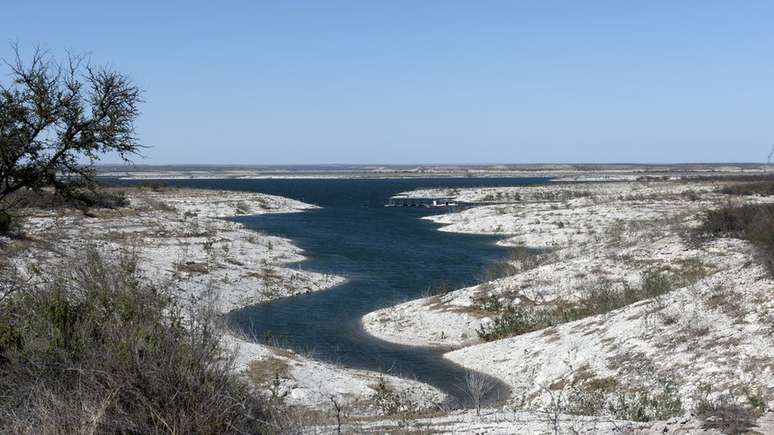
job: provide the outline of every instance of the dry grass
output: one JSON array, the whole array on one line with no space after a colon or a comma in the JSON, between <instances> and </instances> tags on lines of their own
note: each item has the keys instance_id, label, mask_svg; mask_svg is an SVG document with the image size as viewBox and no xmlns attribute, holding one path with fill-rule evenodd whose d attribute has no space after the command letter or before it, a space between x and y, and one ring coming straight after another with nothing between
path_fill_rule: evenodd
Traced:
<instances>
[{"instance_id":1,"label":"dry grass","mask_svg":"<svg viewBox=\"0 0 774 435\"><path fill-rule=\"evenodd\" d=\"M165 290L143 284L131 259L105 259L90 249L82 258L70 259L67 267L39 276L41 284L17 289L16 293L0 302L0 426L13 433L72 434L91 433L252 433L269 431L274 427L265 423L272 415L263 402L250 394L248 387L232 375L232 355L221 346L218 319L204 306L182 306Z\"/></svg>"},{"instance_id":2,"label":"dry grass","mask_svg":"<svg viewBox=\"0 0 774 435\"><path fill-rule=\"evenodd\" d=\"M257 360L250 363L248 368L247 375L251 381L258 385L264 384L265 383L276 377L287 377L288 373L288 365L287 361L274 357L270 357L262 360Z\"/></svg>"}]
</instances>

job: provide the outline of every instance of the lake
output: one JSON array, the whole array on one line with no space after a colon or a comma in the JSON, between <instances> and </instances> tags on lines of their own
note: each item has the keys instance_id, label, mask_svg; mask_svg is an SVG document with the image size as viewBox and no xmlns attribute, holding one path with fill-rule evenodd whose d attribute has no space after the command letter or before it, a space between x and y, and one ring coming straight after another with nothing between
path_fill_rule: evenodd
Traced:
<instances>
[{"instance_id":1,"label":"lake","mask_svg":"<svg viewBox=\"0 0 774 435\"><path fill-rule=\"evenodd\" d=\"M323 207L299 213L241 216L230 219L257 231L288 238L303 250L307 259L290 266L346 277L348 282L323 291L286 298L237 310L227 315L228 325L256 337L270 337L284 347L311 354L320 360L412 378L431 384L458 398L465 371L460 367L442 358L443 350L394 344L376 339L362 331L359 319L368 312L426 295L431 287L444 283L456 288L474 284L484 268L504 258L508 249L496 245L497 236L461 234L438 231L438 225L421 217L449 211L444 209L384 207L389 197L403 191L435 187L457 188L487 186L510 186L545 183L545 178L434 178L430 179L280 179L164 180L168 185L259 192L291 198ZM496 394L506 394L503 386Z\"/></svg>"}]
</instances>

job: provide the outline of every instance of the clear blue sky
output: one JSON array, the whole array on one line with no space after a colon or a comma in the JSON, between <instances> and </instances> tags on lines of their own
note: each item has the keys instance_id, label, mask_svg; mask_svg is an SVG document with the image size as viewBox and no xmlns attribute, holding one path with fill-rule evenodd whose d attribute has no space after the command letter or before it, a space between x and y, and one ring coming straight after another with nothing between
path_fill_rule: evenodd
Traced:
<instances>
[{"instance_id":1,"label":"clear blue sky","mask_svg":"<svg viewBox=\"0 0 774 435\"><path fill-rule=\"evenodd\" d=\"M132 76L147 93L137 133L150 148L141 163L294 164L310 163L683 162L764 161L774 140L774 1L737 1L325 1L208 1L204 2L128 1L13 1L3 7L2 38L30 47L38 43L56 53L65 49L91 53L94 63L108 63ZM9 56L9 44L1 44L0 56Z\"/></svg>"}]
</instances>

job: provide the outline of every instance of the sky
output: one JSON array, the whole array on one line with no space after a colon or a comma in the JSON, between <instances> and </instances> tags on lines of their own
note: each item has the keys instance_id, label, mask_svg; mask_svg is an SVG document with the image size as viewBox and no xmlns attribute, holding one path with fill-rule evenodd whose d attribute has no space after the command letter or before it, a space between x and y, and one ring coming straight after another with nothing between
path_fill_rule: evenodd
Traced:
<instances>
[{"instance_id":1,"label":"sky","mask_svg":"<svg viewBox=\"0 0 774 435\"><path fill-rule=\"evenodd\" d=\"M0 33L0 57L9 58L13 41L30 50L37 44L59 57L67 50L89 54L92 63L108 65L129 75L145 92L136 131L145 148L140 164L396 164L765 162L774 141L774 1L560 1L320 0L316 1L92 1L13 1L3 7L5 18Z\"/></svg>"}]
</instances>

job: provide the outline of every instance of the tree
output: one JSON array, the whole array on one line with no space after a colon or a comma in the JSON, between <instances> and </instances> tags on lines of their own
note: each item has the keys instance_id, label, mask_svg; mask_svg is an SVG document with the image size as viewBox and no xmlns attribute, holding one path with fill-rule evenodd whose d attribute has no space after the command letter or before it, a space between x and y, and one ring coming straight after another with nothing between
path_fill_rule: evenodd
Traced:
<instances>
[{"instance_id":1,"label":"tree","mask_svg":"<svg viewBox=\"0 0 774 435\"><path fill-rule=\"evenodd\" d=\"M462 391L468 396L476 410L476 415L479 416L482 403L487 396L497 385L493 379L480 373L473 371L466 371L464 388L462 386Z\"/></svg>"},{"instance_id":2,"label":"tree","mask_svg":"<svg viewBox=\"0 0 774 435\"><path fill-rule=\"evenodd\" d=\"M8 197L23 189L39 190L45 187L53 187L58 194L77 199L85 187L93 186L95 172L93 164L107 153L115 153L126 161L141 149L134 131L134 122L139 113L138 106L141 101L141 90L126 76L108 68L92 66L81 57L69 55L62 64L56 61L46 52L36 48L29 63L24 61L18 46L14 46L15 60L4 62L10 71L10 79L7 84L0 81L0 217L13 207Z\"/></svg>"}]
</instances>

